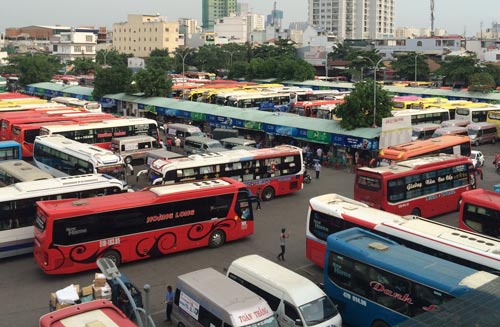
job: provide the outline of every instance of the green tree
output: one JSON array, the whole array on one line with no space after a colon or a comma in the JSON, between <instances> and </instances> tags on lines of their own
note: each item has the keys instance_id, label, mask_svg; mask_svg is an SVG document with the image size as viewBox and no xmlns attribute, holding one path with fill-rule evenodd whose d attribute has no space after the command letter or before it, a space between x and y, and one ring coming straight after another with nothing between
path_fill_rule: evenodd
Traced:
<instances>
[{"instance_id":1,"label":"green tree","mask_svg":"<svg viewBox=\"0 0 500 327\"><path fill-rule=\"evenodd\" d=\"M76 59L71 62L71 63L73 67L71 70L71 74L74 75L84 75L89 74L94 72L96 68L96 64L92 59L82 58L76 58Z\"/></svg>"},{"instance_id":2,"label":"green tree","mask_svg":"<svg viewBox=\"0 0 500 327\"><path fill-rule=\"evenodd\" d=\"M350 46L344 43L339 43L334 47L333 51L329 53L328 57L333 60L348 60L350 54L353 50Z\"/></svg>"},{"instance_id":3,"label":"green tree","mask_svg":"<svg viewBox=\"0 0 500 327\"><path fill-rule=\"evenodd\" d=\"M228 77L230 79L244 78L246 76L248 67L249 67L249 63L248 63L244 61L234 62L229 72Z\"/></svg>"},{"instance_id":4,"label":"green tree","mask_svg":"<svg viewBox=\"0 0 500 327\"><path fill-rule=\"evenodd\" d=\"M486 63L482 69L482 72L485 72L490 74L494 80L497 87L498 86L500 85L500 67L493 64L488 63L487 65Z\"/></svg>"},{"instance_id":5,"label":"green tree","mask_svg":"<svg viewBox=\"0 0 500 327\"><path fill-rule=\"evenodd\" d=\"M132 54L123 54L113 49L111 50L100 50L96 52L96 62L98 65L113 66L121 65L126 67L128 63L127 60L130 57L132 57Z\"/></svg>"},{"instance_id":6,"label":"green tree","mask_svg":"<svg viewBox=\"0 0 500 327\"><path fill-rule=\"evenodd\" d=\"M495 87L496 86L495 81L491 75L487 72L479 72L481 73L476 73L469 77L469 91L478 92L484 92L484 93L492 91Z\"/></svg>"},{"instance_id":7,"label":"green tree","mask_svg":"<svg viewBox=\"0 0 500 327\"><path fill-rule=\"evenodd\" d=\"M372 80L355 83L353 91L349 95L345 97L345 102L337 107L337 111L336 115L342 119L340 123L342 128L347 130L351 130L362 127L368 127L373 126L374 119L374 81ZM381 86L378 83L375 85L376 89L376 100L375 123L377 126L381 126L382 118L390 117L392 104L391 97L387 91L383 90Z\"/></svg>"},{"instance_id":8,"label":"green tree","mask_svg":"<svg viewBox=\"0 0 500 327\"><path fill-rule=\"evenodd\" d=\"M131 91L132 73L126 66L119 64L119 65L108 67L110 68L98 68L95 75L94 79L94 83L93 98L98 99L102 97L107 94L112 94Z\"/></svg>"},{"instance_id":9,"label":"green tree","mask_svg":"<svg viewBox=\"0 0 500 327\"><path fill-rule=\"evenodd\" d=\"M156 48L150 52L150 57L167 57L169 54L168 49L161 49Z\"/></svg>"},{"instance_id":10,"label":"green tree","mask_svg":"<svg viewBox=\"0 0 500 327\"><path fill-rule=\"evenodd\" d=\"M299 60L294 58L286 58L286 57L282 60L274 60L277 64L274 76L268 74L265 78L275 77L279 80L289 80L302 81L306 80L313 79L315 74L315 70L313 66L303 60Z\"/></svg>"},{"instance_id":11,"label":"green tree","mask_svg":"<svg viewBox=\"0 0 500 327\"><path fill-rule=\"evenodd\" d=\"M169 56L153 56L146 59L146 65L147 69L158 70L167 73L175 69L175 59Z\"/></svg>"},{"instance_id":12,"label":"green tree","mask_svg":"<svg viewBox=\"0 0 500 327\"><path fill-rule=\"evenodd\" d=\"M10 65L14 66L15 70L19 73L19 83L22 85L26 85L41 82L47 82L51 80L53 75L57 74L62 66L60 63L58 58L54 56L42 54L29 54L25 55L21 55L8 58Z\"/></svg>"},{"instance_id":13,"label":"green tree","mask_svg":"<svg viewBox=\"0 0 500 327\"><path fill-rule=\"evenodd\" d=\"M160 97L166 97L171 94L172 88L172 80L168 78L166 74L160 70L156 69L141 69L133 75L132 81L135 82L135 87L147 97L159 96Z\"/></svg>"},{"instance_id":14,"label":"green tree","mask_svg":"<svg viewBox=\"0 0 500 327\"><path fill-rule=\"evenodd\" d=\"M269 59L255 58L250 61L247 71L246 79L250 80L255 79L263 79L271 77L277 77L276 70L278 63L278 59Z\"/></svg>"},{"instance_id":15,"label":"green tree","mask_svg":"<svg viewBox=\"0 0 500 327\"><path fill-rule=\"evenodd\" d=\"M351 62L347 67L346 74L350 76L359 76L358 80L363 80L367 72L371 71L373 72L374 67L372 66L376 63L381 59L380 53L379 55L378 50L374 49L369 51L359 50L350 51L346 59Z\"/></svg>"},{"instance_id":16,"label":"green tree","mask_svg":"<svg viewBox=\"0 0 500 327\"><path fill-rule=\"evenodd\" d=\"M440 68L436 72L437 75L442 76L445 85L459 85L463 86L468 85L469 81L469 77L476 73L480 72L480 67L476 66L478 61L475 55L465 57L459 56L448 56L446 61L442 63Z\"/></svg>"},{"instance_id":17,"label":"green tree","mask_svg":"<svg viewBox=\"0 0 500 327\"><path fill-rule=\"evenodd\" d=\"M418 54L414 52L412 53L396 56L397 60L391 63L392 68L393 68L397 71L400 78L404 80L409 80L413 81L415 78L415 64L416 62L417 81L428 81L430 72L429 67L426 61L427 56Z\"/></svg>"},{"instance_id":18,"label":"green tree","mask_svg":"<svg viewBox=\"0 0 500 327\"><path fill-rule=\"evenodd\" d=\"M192 48L177 48L173 54L174 65L175 71L179 72L183 72L183 67L185 71L188 71L190 66L194 66L197 54L196 53L196 49Z\"/></svg>"}]
</instances>

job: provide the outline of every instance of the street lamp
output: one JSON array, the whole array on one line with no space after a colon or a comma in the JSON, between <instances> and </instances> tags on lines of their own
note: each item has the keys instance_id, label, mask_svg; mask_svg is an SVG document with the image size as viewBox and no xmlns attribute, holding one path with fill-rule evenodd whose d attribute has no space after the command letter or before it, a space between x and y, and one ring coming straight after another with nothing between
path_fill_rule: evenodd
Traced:
<instances>
[{"instance_id":1,"label":"street lamp","mask_svg":"<svg viewBox=\"0 0 500 327\"><path fill-rule=\"evenodd\" d=\"M175 54L179 56L182 60L182 74L183 78L182 95L182 99L184 99L185 93L184 95L185 89L184 90L185 86L185 59L190 52L188 48L187 51L183 54L182 54L179 52L175 52Z\"/></svg>"},{"instance_id":2,"label":"street lamp","mask_svg":"<svg viewBox=\"0 0 500 327\"><path fill-rule=\"evenodd\" d=\"M417 59L420 54L418 53L416 53L415 56L415 69L414 78L415 86L417 86Z\"/></svg>"},{"instance_id":3,"label":"street lamp","mask_svg":"<svg viewBox=\"0 0 500 327\"><path fill-rule=\"evenodd\" d=\"M372 59L368 57L358 56L357 58L362 60L365 59L371 62L373 66L374 72L374 78L373 76L374 81L373 94L374 94L373 99L373 123L372 127L377 127L376 122L376 102L377 104L376 95L376 87L377 71L379 64L383 61L383 57L375 63Z\"/></svg>"}]
</instances>

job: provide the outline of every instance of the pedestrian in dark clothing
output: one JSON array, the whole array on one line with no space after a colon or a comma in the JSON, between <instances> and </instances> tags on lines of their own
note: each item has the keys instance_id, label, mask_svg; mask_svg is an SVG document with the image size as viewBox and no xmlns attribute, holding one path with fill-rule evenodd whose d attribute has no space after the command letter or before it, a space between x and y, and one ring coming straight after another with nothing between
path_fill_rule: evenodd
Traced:
<instances>
[{"instance_id":1,"label":"pedestrian in dark clothing","mask_svg":"<svg viewBox=\"0 0 500 327\"><path fill-rule=\"evenodd\" d=\"M257 191L255 199L257 203L256 209L259 210L261 210L261 206L260 191Z\"/></svg>"},{"instance_id":2,"label":"pedestrian in dark clothing","mask_svg":"<svg viewBox=\"0 0 500 327\"><path fill-rule=\"evenodd\" d=\"M281 252L277 257L277 258L282 260L285 261L284 255L285 253L285 239L288 238L289 238L289 234L286 233L286 229L284 228L281 229L280 238L280 242Z\"/></svg>"},{"instance_id":3,"label":"pedestrian in dark clothing","mask_svg":"<svg viewBox=\"0 0 500 327\"><path fill-rule=\"evenodd\" d=\"M171 317L172 310L173 308L174 296L174 292L172 288L172 286L168 285L165 299L165 303L167 304L166 309L166 321L168 322L172 322Z\"/></svg>"}]
</instances>

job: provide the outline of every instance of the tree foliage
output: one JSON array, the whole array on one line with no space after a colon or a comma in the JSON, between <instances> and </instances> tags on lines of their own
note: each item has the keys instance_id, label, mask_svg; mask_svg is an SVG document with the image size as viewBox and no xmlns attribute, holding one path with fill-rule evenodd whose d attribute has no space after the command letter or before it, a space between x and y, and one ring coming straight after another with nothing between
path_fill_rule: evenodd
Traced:
<instances>
[{"instance_id":1,"label":"tree foliage","mask_svg":"<svg viewBox=\"0 0 500 327\"><path fill-rule=\"evenodd\" d=\"M373 125L374 119L374 81L372 80L355 83L353 91L349 95L345 97L345 102L337 107L337 111L336 115L341 118L341 127L347 130L351 130L362 127L369 127ZM387 91L383 90L381 86L378 83L375 85L376 89L376 101L375 122L377 126L381 126L382 118L390 117L392 104L391 97Z\"/></svg>"},{"instance_id":2,"label":"tree foliage","mask_svg":"<svg viewBox=\"0 0 500 327\"><path fill-rule=\"evenodd\" d=\"M496 86L495 81L491 75L487 72L479 72L481 73L476 73L471 76L470 75L469 82L469 88L468 86L469 91L478 92L483 92L485 93L493 90Z\"/></svg>"},{"instance_id":3,"label":"tree foliage","mask_svg":"<svg viewBox=\"0 0 500 327\"><path fill-rule=\"evenodd\" d=\"M172 81L167 75L167 74L157 69L149 69L142 69L135 73L132 78L133 84L135 81L135 88L139 91L144 93L144 96L149 97L157 96L162 97L166 97L171 94L172 88Z\"/></svg>"},{"instance_id":4,"label":"tree foliage","mask_svg":"<svg viewBox=\"0 0 500 327\"><path fill-rule=\"evenodd\" d=\"M94 99L98 99L102 97L107 94L112 94L126 92L130 92L131 88L132 77L132 73L126 66L119 64L119 65L108 67L110 68L98 68L95 75L94 80L94 86L93 95Z\"/></svg>"},{"instance_id":5,"label":"tree foliage","mask_svg":"<svg viewBox=\"0 0 500 327\"><path fill-rule=\"evenodd\" d=\"M113 66L121 65L126 67L128 64L128 58L133 56L130 54L124 54L120 53L116 50L112 49L113 50L100 50L96 52L96 63L100 65Z\"/></svg>"},{"instance_id":6,"label":"tree foliage","mask_svg":"<svg viewBox=\"0 0 500 327\"><path fill-rule=\"evenodd\" d=\"M446 61L441 63L441 67L436 71L436 74L442 76L445 85L467 85L469 82L469 77L476 73L480 72L481 68L477 66L478 61L475 55L474 55L464 57L460 56L449 56Z\"/></svg>"},{"instance_id":7,"label":"tree foliage","mask_svg":"<svg viewBox=\"0 0 500 327\"><path fill-rule=\"evenodd\" d=\"M72 68L70 72L73 75L83 75L90 74L94 72L96 68L96 64L92 59L86 58L76 58L71 62Z\"/></svg>"},{"instance_id":8,"label":"tree foliage","mask_svg":"<svg viewBox=\"0 0 500 327\"><path fill-rule=\"evenodd\" d=\"M41 82L47 82L51 80L53 75L57 74L62 66L57 57L51 55L39 54L28 54L26 55L20 55L8 58L9 63L13 66L15 71L19 74L19 83L22 85L26 85Z\"/></svg>"},{"instance_id":9,"label":"tree foliage","mask_svg":"<svg viewBox=\"0 0 500 327\"><path fill-rule=\"evenodd\" d=\"M429 67L426 61L427 56L419 54L415 52L396 56L396 61L392 62L391 66L397 71L400 78L404 80L415 80L415 64L416 62L417 81L428 81L430 72Z\"/></svg>"}]
</instances>

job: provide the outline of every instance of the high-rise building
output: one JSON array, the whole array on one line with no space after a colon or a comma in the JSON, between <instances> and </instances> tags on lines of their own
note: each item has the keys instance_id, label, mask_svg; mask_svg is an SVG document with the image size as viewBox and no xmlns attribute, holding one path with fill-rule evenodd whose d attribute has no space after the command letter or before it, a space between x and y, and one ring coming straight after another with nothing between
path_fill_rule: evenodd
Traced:
<instances>
[{"instance_id":1,"label":"high-rise building","mask_svg":"<svg viewBox=\"0 0 500 327\"><path fill-rule=\"evenodd\" d=\"M336 35L339 40L350 39L377 39L389 37L393 37L395 32L394 21L394 4L395 0L308 0L308 21L311 25L322 28L326 33Z\"/></svg>"},{"instance_id":2,"label":"high-rise building","mask_svg":"<svg viewBox=\"0 0 500 327\"><path fill-rule=\"evenodd\" d=\"M236 13L237 7L237 0L202 0L202 25L203 29L208 30L213 30L214 24L217 20L226 17L230 16L231 13Z\"/></svg>"}]
</instances>

